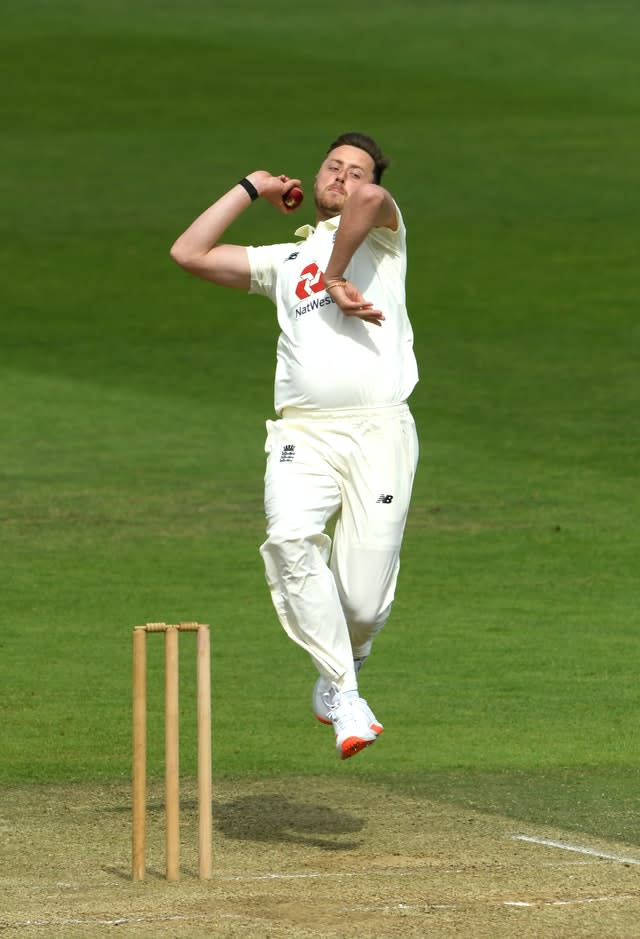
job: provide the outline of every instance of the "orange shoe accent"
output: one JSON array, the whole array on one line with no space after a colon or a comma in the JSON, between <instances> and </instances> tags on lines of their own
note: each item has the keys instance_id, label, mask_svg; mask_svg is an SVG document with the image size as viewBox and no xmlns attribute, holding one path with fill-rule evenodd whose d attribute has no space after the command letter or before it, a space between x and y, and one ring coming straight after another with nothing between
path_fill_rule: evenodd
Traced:
<instances>
[{"instance_id":1,"label":"orange shoe accent","mask_svg":"<svg viewBox=\"0 0 640 939\"><path fill-rule=\"evenodd\" d=\"M365 740L359 737L349 737L342 743L340 756L342 760L350 758L368 746L375 742L375 740Z\"/></svg>"},{"instance_id":2,"label":"orange shoe accent","mask_svg":"<svg viewBox=\"0 0 640 939\"><path fill-rule=\"evenodd\" d=\"M384 728L382 724L375 722L370 725L371 730L378 735L379 735L383 732ZM330 719L326 719L317 714L314 714L315 719L319 722L325 725L329 726L333 723Z\"/></svg>"}]
</instances>

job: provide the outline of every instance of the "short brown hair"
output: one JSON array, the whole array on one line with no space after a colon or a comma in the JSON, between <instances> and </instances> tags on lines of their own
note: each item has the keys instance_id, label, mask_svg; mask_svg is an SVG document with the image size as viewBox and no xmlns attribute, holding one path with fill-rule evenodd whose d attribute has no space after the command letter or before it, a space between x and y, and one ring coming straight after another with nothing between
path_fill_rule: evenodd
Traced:
<instances>
[{"instance_id":1,"label":"short brown hair","mask_svg":"<svg viewBox=\"0 0 640 939\"><path fill-rule=\"evenodd\" d=\"M379 183L385 169L390 165L390 161L383 153L377 142L369 136L358 132L348 132L340 135L329 147L327 154L338 147L345 145L356 147L363 150L370 155L374 162L374 179L375 183Z\"/></svg>"}]
</instances>

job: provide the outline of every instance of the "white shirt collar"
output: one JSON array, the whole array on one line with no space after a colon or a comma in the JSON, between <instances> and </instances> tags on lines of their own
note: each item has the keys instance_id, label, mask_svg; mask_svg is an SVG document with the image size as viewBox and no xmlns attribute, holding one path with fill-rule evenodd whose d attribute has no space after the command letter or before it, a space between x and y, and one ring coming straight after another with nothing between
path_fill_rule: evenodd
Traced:
<instances>
[{"instance_id":1,"label":"white shirt collar","mask_svg":"<svg viewBox=\"0 0 640 939\"><path fill-rule=\"evenodd\" d=\"M318 228L325 227L328 231L336 230L339 226L340 216L338 215L326 220L319 222L317 226L306 224L298 228L294 233L297 236L305 239L309 237L316 231L316 227Z\"/></svg>"}]
</instances>

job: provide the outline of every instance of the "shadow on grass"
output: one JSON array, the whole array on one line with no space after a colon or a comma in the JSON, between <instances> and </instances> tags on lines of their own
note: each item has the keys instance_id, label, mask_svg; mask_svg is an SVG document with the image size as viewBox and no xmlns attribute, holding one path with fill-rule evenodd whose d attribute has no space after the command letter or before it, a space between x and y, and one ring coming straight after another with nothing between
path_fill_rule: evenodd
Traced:
<instances>
[{"instance_id":1,"label":"shadow on grass","mask_svg":"<svg viewBox=\"0 0 640 939\"><path fill-rule=\"evenodd\" d=\"M230 838L251 841L295 844L316 847L331 851L353 850L362 842L351 839L345 841L343 836L352 835L362 830L364 821L356 816L318 803L294 801L277 794L256 794L242 797L229 802L216 804L214 808L214 823L220 832Z\"/></svg>"}]
</instances>

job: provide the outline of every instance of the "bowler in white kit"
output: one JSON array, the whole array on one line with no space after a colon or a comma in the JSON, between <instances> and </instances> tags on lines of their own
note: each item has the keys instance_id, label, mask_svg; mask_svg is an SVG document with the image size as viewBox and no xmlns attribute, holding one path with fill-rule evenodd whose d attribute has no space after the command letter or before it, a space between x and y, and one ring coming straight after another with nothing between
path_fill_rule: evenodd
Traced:
<instances>
[{"instance_id":1,"label":"bowler in white kit","mask_svg":"<svg viewBox=\"0 0 640 939\"><path fill-rule=\"evenodd\" d=\"M288 215L295 211L282 200L301 180L258 170L250 173L201 214L177 240L170 251L174 260L191 273L219 284L266 296L276 305L279 328L275 382L275 420L267 421L265 492L266 540L260 549L274 606L286 633L310 654L318 672L311 700L316 718L334 727L336 749L343 760L375 742L384 728L358 690L358 674L391 610L399 569L399 557L418 457L417 433L407 401L418 379L411 326L405 304L406 232L400 209L379 180L389 163L371 136L347 132L331 143L314 181L315 224L297 228L295 241L258 247L219 243L224 231L259 197ZM334 517L333 543L325 528Z\"/></svg>"}]
</instances>

